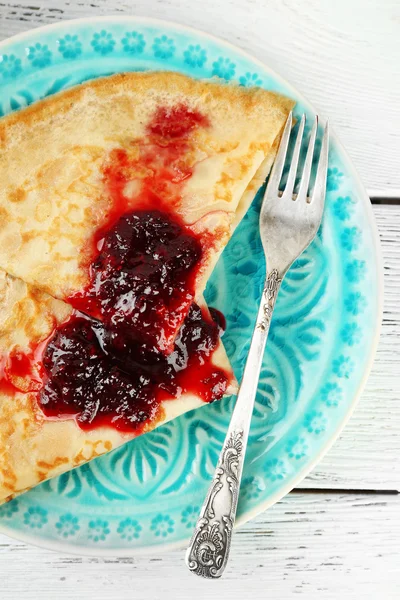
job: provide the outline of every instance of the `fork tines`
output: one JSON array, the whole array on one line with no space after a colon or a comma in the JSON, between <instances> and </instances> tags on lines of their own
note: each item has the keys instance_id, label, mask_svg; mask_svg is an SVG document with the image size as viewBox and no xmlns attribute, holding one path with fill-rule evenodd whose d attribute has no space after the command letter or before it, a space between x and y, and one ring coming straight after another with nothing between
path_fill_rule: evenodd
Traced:
<instances>
[{"instance_id":1,"label":"fork tines","mask_svg":"<svg viewBox=\"0 0 400 600\"><path fill-rule=\"evenodd\" d=\"M287 155L290 136L293 123L293 117L292 112L290 112L284 128L280 144L273 168L270 175L268 187L270 192L278 194L284 198L292 197L298 201L317 202L323 202L325 195L326 181L328 160L329 140L328 121L325 125L317 171L312 195L308 194L312 169L314 152L318 129L318 116L315 117L314 123L310 134L305 161L297 194L294 194L296 179L306 120L306 114L302 115L299 125L289 171L286 184L283 192L278 192Z\"/></svg>"}]
</instances>

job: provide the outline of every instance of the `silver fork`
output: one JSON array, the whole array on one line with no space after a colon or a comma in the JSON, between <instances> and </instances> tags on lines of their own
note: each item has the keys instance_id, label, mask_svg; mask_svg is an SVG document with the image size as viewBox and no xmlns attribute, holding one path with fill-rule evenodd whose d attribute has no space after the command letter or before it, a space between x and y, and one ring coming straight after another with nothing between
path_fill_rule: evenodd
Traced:
<instances>
[{"instance_id":1,"label":"silver fork","mask_svg":"<svg viewBox=\"0 0 400 600\"><path fill-rule=\"evenodd\" d=\"M239 392L226 437L221 451L213 480L208 492L186 554L186 564L193 573L206 578L217 578L221 576L227 564L236 512L247 441L263 356L273 311L282 280L290 266L314 239L321 221L325 198L329 140L328 125L325 127L313 193L308 195L318 123L317 116L312 129L298 191L294 194L296 177L305 124L305 114L301 119L285 188L283 192L278 191L285 162L292 125L292 113L290 113L284 129L279 148L264 197L260 215L260 232L267 265L267 271L263 293Z\"/></svg>"}]
</instances>

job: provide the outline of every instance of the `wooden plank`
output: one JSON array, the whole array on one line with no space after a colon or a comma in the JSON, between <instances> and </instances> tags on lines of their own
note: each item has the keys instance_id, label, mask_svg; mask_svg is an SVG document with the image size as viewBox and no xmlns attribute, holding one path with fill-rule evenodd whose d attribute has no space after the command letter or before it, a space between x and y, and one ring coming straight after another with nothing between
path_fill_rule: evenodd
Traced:
<instances>
[{"instance_id":1,"label":"wooden plank","mask_svg":"<svg viewBox=\"0 0 400 600\"><path fill-rule=\"evenodd\" d=\"M141 599L219 598L224 597L286 599L295 594L312 599L359 598L393 600L400 597L400 496L382 494L300 493L296 492L239 530L234 541L231 560L225 578L213 583L193 579L184 567L182 550L132 559L90 559L51 553L0 536L1 597L6 600L48 598ZM353 159L372 196L400 196L400 176L397 151L400 139L400 113L397 99L400 89L399 57L400 5L394 0L366 3L362 0L329 2L287 0L283 3L266 0L203 0L199 3L176 0L135 0L134 7L129 0L91 0L90 5L78 0L41 0L40 4L26 0L0 1L0 39L30 28L64 19L105 14L132 14L157 16L198 27L235 43L266 62L288 79L311 100L322 114L328 115ZM385 260L385 311L382 337L374 368L358 408L343 434L329 454L303 483L301 487L400 489L398 460L400 445L400 383L396 373L400 348L399 314L400 258L400 208L381 206L374 209L380 229Z\"/></svg>"},{"instance_id":2,"label":"wooden plank","mask_svg":"<svg viewBox=\"0 0 400 600\"><path fill-rule=\"evenodd\" d=\"M183 561L184 551L180 549L164 554L154 551L151 555L134 558L108 559L85 558L53 553L16 542L0 535L0 560L2 597L6 600L69 599L73 598L102 600L147 599L155 600L220 599L225 597L285 600L292 594L308 600L365 599L396 600L400 594L400 495L335 495L311 494L292 494L265 513L238 530L234 539L230 562L223 579L213 582L196 579L187 571Z\"/></svg>"},{"instance_id":3,"label":"wooden plank","mask_svg":"<svg viewBox=\"0 0 400 600\"><path fill-rule=\"evenodd\" d=\"M366 489L395 489L400 491L400 379L398 375L398 364L400 350L400 206L390 205L377 205L373 207L379 229L384 259L385 285L384 315L380 342L375 362L365 390L353 415L339 439L326 457L319 463L310 476L303 481L300 487L319 488Z\"/></svg>"},{"instance_id":4,"label":"wooden plank","mask_svg":"<svg viewBox=\"0 0 400 600\"><path fill-rule=\"evenodd\" d=\"M231 41L265 62L290 81L313 102L320 113L328 116L354 161L371 195L400 195L400 171L398 167L398 149L400 145L400 112L397 107L400 90L400 43L400 4L395 0L368 2L361 0L330 2L287 0L283 3L272 0L203 0L199 2L182 2L178 0L136 0L133 6L129 0L91 0L91 4L76 0L9 0L0 4L0 39L43 24L55 23L59 20L99 15L122 14L157 17L172 20L199 28Z\"/></svg>"}]
</instances>

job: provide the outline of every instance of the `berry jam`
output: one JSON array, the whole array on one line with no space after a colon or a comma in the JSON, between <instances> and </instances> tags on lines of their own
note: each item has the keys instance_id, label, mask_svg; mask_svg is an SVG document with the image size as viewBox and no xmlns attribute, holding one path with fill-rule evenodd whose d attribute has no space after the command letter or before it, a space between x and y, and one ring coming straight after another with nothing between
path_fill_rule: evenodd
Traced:
<instances>
[{"instance_id":1,"label":"berry jam","mask_svg":"<svg viewBox=\"0 0 400 600\"><path fill-rule=\"evenodd\" d=\"M151 349L161 350L166 353L172 351L176 335L194 299L194 280L196 273L196 267L202 255L202 247L197 238L188 230L176 223L168 216L159 211L154 210L128 213L119 219L105 237L100 254L91 266L91 285L86 289L84 301L75 300L75 306L101 320L109 328L117 332L122 329L125 337L129 334L132 340L145 344Z\"/></svg>"},{"instance_id":2,"label":"berry jam","mask_svg":"<svg viewBox=\"0 0 400 600\"><path fill-rule=\"evenodd\" d=\"M206 402L222 398L228 386L228 375L212 364L211 358L224 328L224 319L217 310L206 316L194 302L194 279L203 249L197 237L169 215L158 210L129 212L121 217L104 237L100 253L91 266L92 284L86 291L83 306L101 319L94 319L79 313L58 329L46 349L43 358L44 386L40 393L40 406L47 417L74 416L81 427L86 428L106 424L124 430L145 431L147 425L163 418L161 402L191 392Z\"/></svg>"},{"instance_id":3,"label":"berry jam","mask_svg":"<svg viewBox=\"0 0 400 600\"><path fill-rule=\"evenodd\" d=\"M177 337L173 350L168 356L154 349L149 350L147 346L131 336L125 336L122 331L108 329L101 323L90 318L77 315L57 330L48 345L43 356L44 386L40 393L40 406L47 417L64 417L74 415L79 425L84 429L102 425L109 425L122 430L144 431L147 423L156 422L163 416L161 402L179 396L183 393L191 392L207 402L221 398L227 389L228 379L226 373L212 365L210 358L219 340L219 328L213 321L203 315L201 310L196 304L192 304Z\"/></svg>"},{"instance_id":4,"label":"berry jam","mask_svg":"<svg viewBox=\"0 0 400 600\"><path fill-rule=\"evenodd\" d=\"M209 307L209 311L212 318L219 330L219 335L222 337L226 329L226 321L225 317L222 312L215 308L211 307Z\"/></svg>"}]
</instances>

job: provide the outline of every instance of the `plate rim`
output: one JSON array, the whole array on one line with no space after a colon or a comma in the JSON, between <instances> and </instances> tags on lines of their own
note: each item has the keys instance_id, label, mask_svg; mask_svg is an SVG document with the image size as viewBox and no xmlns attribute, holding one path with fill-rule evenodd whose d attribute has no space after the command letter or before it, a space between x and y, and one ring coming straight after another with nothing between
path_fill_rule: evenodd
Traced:
<instances>
[{"instance_id":1,"label":"plate rim","mask_svg":"<svg viewBox=\"0 0 400 600\"><path fill-rule=\"evenodd\" d=\"M315 467L331 448L342 432L352 415L368 380L376 354L382 326L384 290L383 256L378 228L374 215L371 202L364 185L347 151L331 127L330 138L340 150L353 179L359 190L365 209L373 240L373 252L376 263L376 310L375 331L360 383L339 425L331 436L325 440L323 446L310 462L297 472L294 478L267 500L261 501L254 508L249 509L236 520L235 527L239 527L257 516L282 499L302 481ZM96 22L118 23L141 22L181 30L202 36L227 47L265 69L279 82L283 85L315 113L317 112L312 104L288 81L267 64L240 47L222 38L194 27L173 21L153 17L129 15L102 15L102 16L67 19L47 25L31 28L0 41L0 50L11 43L21 41L33 34L61 29L76 24L92 24ZM0 534L5 534L13 539L53 551L77 555L95 557L113 557L147 555L154 551L165 552L182 547L189 542L190 532L187 538L169 543L120 549L92 548L70 544L66 547L60 542L49 540L12 530L0 522Z\"/></svg>"}]
</instances>

